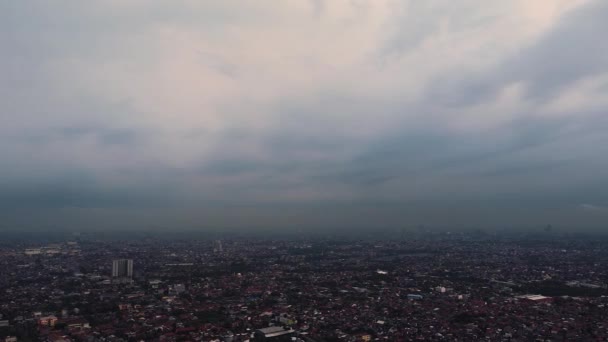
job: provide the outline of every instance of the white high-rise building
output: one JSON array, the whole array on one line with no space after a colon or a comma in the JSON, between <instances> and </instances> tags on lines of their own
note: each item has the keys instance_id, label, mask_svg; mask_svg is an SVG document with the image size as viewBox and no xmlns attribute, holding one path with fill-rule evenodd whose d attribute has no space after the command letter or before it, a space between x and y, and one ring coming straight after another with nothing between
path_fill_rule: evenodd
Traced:
<instances>
[{"instance_id":1,"label":"white high-rise building","mask_svg":"<svg viewBox=\"0 0 608 342\"><path fill-rule=\"evenodd\" d=\"M113 260L112 273L112 277L119 278L131 278L133 275L133 259L117 259Z\"/></svg>"},{"instance_id":2,"label":"white high-rise building","mask_svg":"<svg viewBox=\"0 0 608 342\"><path fill-rule=\"evenodd\" d=\"M216 240L214 243L214 252L218 253L222 253L223 252L223 248L221 240Z\"/></svg>"}]
</instances>

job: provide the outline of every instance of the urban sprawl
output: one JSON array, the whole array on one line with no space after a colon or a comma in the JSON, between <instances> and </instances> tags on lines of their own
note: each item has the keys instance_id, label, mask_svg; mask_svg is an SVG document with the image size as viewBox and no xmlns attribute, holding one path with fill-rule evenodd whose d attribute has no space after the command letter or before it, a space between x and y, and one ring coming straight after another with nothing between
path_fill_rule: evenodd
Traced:
<instances>
[{"instance_id":1,"label":"urban sprawl","mask_svg":"<svg viewBox=\"0 0 608 342\"><path fill-rule=\"evenodd\" d=\"M608 337L608 240L558 237L521 238L466 234L435 233L425 236L421 234L380 241L349 239L171 239L148 238L126 241L86 239L77 236L55 243L20 242L0 245L0 341L319 341L606 341Z\"/></svg>"}]
</instances>

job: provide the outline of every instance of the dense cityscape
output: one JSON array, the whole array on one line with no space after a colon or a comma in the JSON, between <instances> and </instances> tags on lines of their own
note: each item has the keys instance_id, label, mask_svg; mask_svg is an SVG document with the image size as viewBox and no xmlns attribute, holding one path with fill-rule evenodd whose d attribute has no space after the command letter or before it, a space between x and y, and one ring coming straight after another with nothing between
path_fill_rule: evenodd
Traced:
<instances>
[{"instance_id":1,"label":"dense cityscape","mask_svg":"<svg viewBox=\"0 0 608 342\"><path fill-rule=\"evenodd\" d=\"M267 238L181 239L149 238L126 240L112 240L70 236L67 240L50 243L28 242L5 243L0 248L0 341L387 341L605 341L608 337L608 240L552 236L520 238L458 233L406 234L397 238L380 240L313 238L307 239Z\"/></svg>"},{"instance_id":2,"label":"dense cityscape","mask_svg":"<svg viewBox=\"0 0 608 342\"><path fill-rule=\"evenodd\" d=\"M202 1L138 0L56 1L0 0L0 342L444 342L608 342L608 152L608 78L608 13L608 0L380 0Z\"/></svg>"}]
</instances>

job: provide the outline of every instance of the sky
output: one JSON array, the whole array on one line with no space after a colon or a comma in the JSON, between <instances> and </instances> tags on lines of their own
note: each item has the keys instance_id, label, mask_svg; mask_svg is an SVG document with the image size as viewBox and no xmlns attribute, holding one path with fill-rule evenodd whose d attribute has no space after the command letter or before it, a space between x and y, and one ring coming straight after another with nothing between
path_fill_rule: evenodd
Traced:
<instances>
[{"instance_id":1,"label":"sky","mask_svg":"<svg viewBox=\"0 0 608 342\"><path fill-rule=\"evenodd\" d=\"M180 228L293 229L407 227L421 225L451 227L521 227L608 228L608 45L603 34L608 31L608 1L599 0L428 0L233 0L211 1L186 0L0 1L0 229Z\"/></svg>"}]
</instances>

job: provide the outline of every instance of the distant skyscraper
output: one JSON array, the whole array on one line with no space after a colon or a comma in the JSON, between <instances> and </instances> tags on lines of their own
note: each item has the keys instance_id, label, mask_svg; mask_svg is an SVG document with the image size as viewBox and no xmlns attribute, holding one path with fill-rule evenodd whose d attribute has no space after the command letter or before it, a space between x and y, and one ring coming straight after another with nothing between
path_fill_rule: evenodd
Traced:
<instances>
[{"instance_id":1,"label":"distant skyscraper","mask_svg":"<svg viewBox=\"0 0 608 342\"><path fill-rule=\"evenodd\" d=\"M223 248L221 240L216 240L214 243L214 252L218 253L222 253L223 252Z\"/></svg>"},{"instance_id":2,"label":"distant skyscraper","mask_svg":"<svg viewBox=\"0 0 608 342\"><path fill-rule=\"evenodd\" d=\"M119 278L131 278L133 275L133 259L117 259L113 260L112 273L112 277Z\"/></svg>"}]
</instances>

